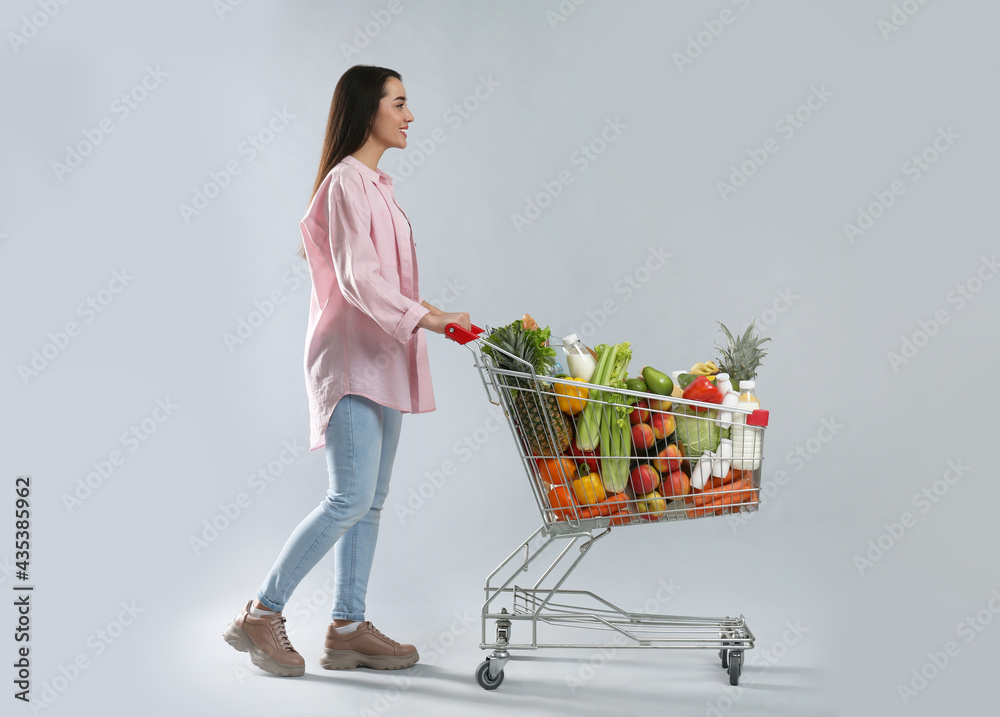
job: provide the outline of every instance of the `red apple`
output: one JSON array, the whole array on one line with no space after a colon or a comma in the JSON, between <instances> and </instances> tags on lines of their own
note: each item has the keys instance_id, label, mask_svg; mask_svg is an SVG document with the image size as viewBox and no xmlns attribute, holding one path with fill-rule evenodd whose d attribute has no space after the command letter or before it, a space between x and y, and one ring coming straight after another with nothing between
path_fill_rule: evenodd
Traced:
<instances>
[{"instance_id":1,"label":"red apple","mask_svg":"<svg viewBox=\"0 0 1000 717\"><path fill-rule=\"evenodd\" d=\"M633 492L636 496L640 496L648 494L655 490L660 485L660 475L651 465L644 463L633 469L630 473L630 484Z\"/></svg>"},{"instance_id":2,"label":"red apple","mask_svg":"<svg viewBox=\"0 0 1000 717\"><path fill-rule=\"evenodd\" d=\"M663 440L675 431L675 420L672 414L656 413L652 417L651 426L656 439Z\"/></svg>"},{"instance_id":3,"label":"red apple","mask_svg":"<svg viewBox=\"0 0 1000 717\"><path fill-rule=\"evenodd\" d=\"M635 425L639 423L648 423L650 413L648 409L650 404L644 400L639 400L633 407L633 409L629 415L630 424Z\"/></svg>"},{"instance_id":4,"label":"red apple","mask_svg":"<svg viewBox=\"0 0 1000 717\"><path fill-rule=\"evenodd\" d=\"M682 471L679 470L666 474L663 478L660 491L665 498L678 498L690 494L691 490L689 477Z\"/></svg>"},{"instance_id":5,"label":"red apple","mask_svg":"<svg viewBox=\"0 0 1000 717\"><path fill-rule=\"evenodd\" d=\"M633 444L637 450L643 450L653 445L656 439L654 430L649 424L643 423L639 423L631 427L631 431Z\"/></svg>"},{"instance_id":6,"label":"red apple","mask_svg":"<svg viewBox=\"0 0 1000 717\"><path fill-rule=\"evenodd\" d=\"M661 451L654 462L655 467L662 473L680 471L684 458L680 450L676 444L669 444L666 448Z\"/></svg>"}]
</instances>

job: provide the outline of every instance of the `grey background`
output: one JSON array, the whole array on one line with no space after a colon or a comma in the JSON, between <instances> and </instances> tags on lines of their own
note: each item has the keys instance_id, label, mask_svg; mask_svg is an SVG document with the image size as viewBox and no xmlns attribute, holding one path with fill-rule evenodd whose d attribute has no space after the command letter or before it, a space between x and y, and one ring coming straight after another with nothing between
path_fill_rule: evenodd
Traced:
<instances>
[{"instance_id":1,"label":"grey background","mask_svg":"<svg viewBox=\"0 0 1000 717\"><path fill-rule=\"evenodd\" d=\"M69 3L15 50L7 33L21 33L43 4L15 0L2 13L3 165L0 199L0 294L4 319L0 469L2 514L12 516L16 475L32 475L33 689L37 698L55 684L47 714L176 714L470 713L649 714L940 714L987 704L1000 631L989 608L996 575L993 372L1000 287L986 280L961 308L952 293L998 249L992 210L997 187L996 4L929 1L887 38L878 27L895 12L891 2L406 2L392 15L385 2L244 2L223 13L211 3ZM258 671L220 639L221 630L256 589L291 529L322 497L328 479L322 451L307 452L307 412L301 365L310 285L294 252L315 176L332 89L344 69L359 62L399 70L415 117L407 147L381 159L414 226L424 295L491 326L531 313L558 336L578 329L589 343L632 341L635 368L681 369L716 356L717 319L735 328L755 318L772 343L757 385L770 412L764 477L774 491L750 521L708 520L612 532L571 580L632 608L652 598L665 581L680 587L666 612L699 615L744 613L758 640L735 698L710 653L619 651L605 661L591 652L555 651L513 658L501 689L487 694L474 683L482 580L539 522L508 431L495 431L468 351L431 335L429 348L438 411L406 418L369 591L368 615L384 632L422 647L422 671L326 673L317 664L332 597L323 564L302 584L286 611L293 641L308 661L306 679L278 680ZM898 178L907 191L853 244L842 227ZM725 202L715 186L771 136L780 149ZM242 170L203 211L185 222L178 208L233 159ZM523 232L510 218L565 169L574 179ZM115 449L125 460L83 503L67 510L64 496ZM107 117L115 128L76 169L60 178L52 166ZM948 127L959 137L916 182L904 173L904 164ZM673 57L726 9L734 20L681 72ZM805 101L814 85L833 94L789 139L774 124ZM243 492L249 500L235 520L196 555L189 541ZM958 654L906 704L897 691L952 641ZM244 343L228 348L224 337L277 289L282 300ZM135 279L90 321L77 308L123 269ZM81 329L36 377L18 373L71 320ZM240 143L263 129L277 108L295 116L252 161ZM147 74L148 65L167 75L126 118L111 108ZM178 406L142 443L123 445L121 434L151 416L159 398ZM609 118L626 126L583 172L572 153L599 136ZM618 283L641 267L654 246L671 259L629 297ZM303 450L258 494L248 476L279 458L285 441ZM408 516L399 509L450 459L459 468ZM889 360L937 312L947 320L904 364ZM458 127L448 109L467 100L485 78L498 83ZM13 587L12 518L7 518L0 584ZM344 55L374 13L390 20L364 46ZM891 548L865 570L854 561L880 539ZM14 609L6 608L4 662L14 659ZM924 513L913 497L936 483L941 493ZM130 625L115 627L124 600L142 610ZM950 460L971 468L953 485L942 482ZM897 540L883 535L907 511L915 517ZM980 631L959 632L959 623L980 614ZM437 127L446 139L419 156ZM841 427L824 443L823 420Z\"/></svg>"}]
</instances>

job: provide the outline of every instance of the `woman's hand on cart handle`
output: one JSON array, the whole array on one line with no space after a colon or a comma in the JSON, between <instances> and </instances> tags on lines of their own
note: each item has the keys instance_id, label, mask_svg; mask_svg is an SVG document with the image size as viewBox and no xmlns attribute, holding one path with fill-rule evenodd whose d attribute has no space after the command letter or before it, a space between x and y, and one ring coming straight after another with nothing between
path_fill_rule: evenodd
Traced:
<instances>
[{"instance_id":1,"label":"woman's hand on cart handle","mask_svg":"<svg viewBox=\"0 0 1000 717\"><path fill-rule=\"evenodd\" d=\"M449 323L446 328L446 336L459 344L464 345L478 338L485 330L471 323L471 330L467 330L456 323Z\"/></svg>"},{"instance_id":2,"label":"woman's hand on cart handle","mask_svg":"<svg viewBox=\"0 0 1000 717\"><path fill-rule=\"evenodd\" d=\"M453 313L441 313L437 314L429 313L424 316L418 324L418 327L423 328L436 333L445 334L447 329L448 324L456 324L460 327L466 330L471 330L472 326L469 314L464 312L455 312Z\"/></svg>"}]
</instances>

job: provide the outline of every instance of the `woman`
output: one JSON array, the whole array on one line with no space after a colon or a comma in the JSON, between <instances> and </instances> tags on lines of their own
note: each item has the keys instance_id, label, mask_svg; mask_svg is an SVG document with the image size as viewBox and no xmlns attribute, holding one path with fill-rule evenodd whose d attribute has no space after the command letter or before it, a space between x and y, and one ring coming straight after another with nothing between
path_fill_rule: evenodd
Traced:
<instances>
[{"instance_id":1,"label":"woman","mask_svg":"<svg viewBox=\"0 0 1000 717\"><path fill-rule=\"evenodd\" d=\"M386 497L403 413L423 413L435 409L423 329L443 334L448 323L471 327L468 313L446 313L420 298L415 250L407 217L394 201L392 179L376 167L385 149L407 147L406 130L412 120L400 75L391 69L354 65L343 74L334 91L322 157L310 208L301 224L303 244L299 254L307 259L313 284L304 361L310 412L310 451L325 447L331 482L325 499L295 528L258 591L224 632L224 639L238 650L250 653L253 664L275 675L304 675L304 660L289 642L281 612L298 584L332 547L335 561L334 601L321 664L326 669L348 669L363 665L378 669L400 669L418 661L416 647L390 639L364 619L366 590L377 536L380 514Z\"/></svg>"}]
</instances>

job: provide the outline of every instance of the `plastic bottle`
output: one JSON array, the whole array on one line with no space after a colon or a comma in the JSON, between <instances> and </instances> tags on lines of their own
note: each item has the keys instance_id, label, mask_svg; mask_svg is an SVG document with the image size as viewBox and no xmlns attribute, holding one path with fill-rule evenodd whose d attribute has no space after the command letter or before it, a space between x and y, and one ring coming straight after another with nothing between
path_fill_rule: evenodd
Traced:
<instances>
[{"instance_id":1,"label":"plastic bottle","mask_svg":"<svg viewBox=\"0 0 1000 717\"><path fill-rule=\"evenodd\" d=\"M690 483L692 487L699 490L703 489L712 474L713 463L716 458L716 454L711 451L705 451L693 467L690 478Z\"/></svg>"},{"instance_id":2,"label":"plastic bottle","mask_svg":"<svg viewBox=\"0 0 1000 717\"><path fill-rule=\"evenodd\" d=\"M731 460L733 453L733 445L731 439L722 438L716 452L717 459L713 461L711 473L713 477L723 478L729 473L731 466Z\"/></svg>"},{"instance_id":3,"label":"plastic bottle","mask_svg":"<svg viewBox=\"0 0 1000 717\"><path fill-rule=\"evenodd\" d=\"M571 334L563 338L562 343L567 356L567 360L570 376L580 379L589 383L598 364L593 356L582 343L576 334Z\"/></svg>"},{"instance_id":4,"label":"plastic bottle","mask_svg":"<svg viewBox=\"0 0 1000 717\"><path fill-rule=\"evenodd\" d=\"M733 443L733 469L746 471L755 470L760 466L762 451L761 428L752 426L746 426L746 414L739 412L734 412L730 437ZM740 393L737 406L742 408L759 409L760 405L756 397L752 393L755 389L755 381L744 380L739 383Z\"/></svg>"}]
</instances>

